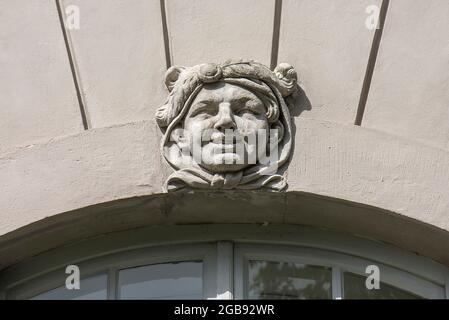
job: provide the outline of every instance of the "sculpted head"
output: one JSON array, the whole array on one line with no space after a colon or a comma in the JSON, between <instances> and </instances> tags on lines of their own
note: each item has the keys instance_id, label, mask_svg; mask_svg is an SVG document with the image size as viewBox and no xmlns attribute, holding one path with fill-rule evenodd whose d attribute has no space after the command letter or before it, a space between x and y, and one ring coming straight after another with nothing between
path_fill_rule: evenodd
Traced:
<instances>
[{"instance_id":1,"label":"sculpted head","mask_svg":"<svg viewBox=\"0 0 449 320\"><path fill-rule=\"evenodd\" d=\"M280 178L272 168L283 164L288 157L290 148L290 120L284 97L292 92L296 85L296 73L291 66L283 64L273 72L259 63L238 61L222 64L204 64L189 68L173 67L168 70L166 76L166 84L170 94L165 105L160 108L156 116L159 125L164 131L162 151L166 159L178 173L167 182L170 190L170 181L196 187L237 188L259 183L262 175ZM266 157L271 157L269 164Z\"/></svg>"},{"instance_id":2,"label":"sculpted head","mask_svg":"<svg viewBox=\"0 0 449 320\"><path fill-rule=\"evenodd\" d=\"M201 150L203 160L197 164L212 172L239 171L249 166L252 158L257 158L257 146L266 150L268 139L262 139L253 145L247 141L240 141L237 136L252 135L256 136L260 130L267 132L270 128L270 122L268 116L268 108L262 100L253 92L238 85L221 81L204 85L193 101L183 121L184 132L191 137L191 150ZM242 143L242 152L238 152L237 147L238 142Z\"/></svg>"}]
</instances>

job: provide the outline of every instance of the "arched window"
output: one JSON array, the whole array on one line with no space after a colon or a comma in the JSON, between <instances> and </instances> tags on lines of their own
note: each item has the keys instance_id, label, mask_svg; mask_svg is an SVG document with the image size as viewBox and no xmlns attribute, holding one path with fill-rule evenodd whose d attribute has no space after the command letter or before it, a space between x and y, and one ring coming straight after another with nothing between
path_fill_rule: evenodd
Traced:
<instances>
[{"instance_id":1,"label":"arched window","mask_svg":"<svg viewBox=\"0 0 449 320\"><path fill-rule=\"evenodd\" d=\"M369 240L301 227L287 226L228 226L210 225L142 229L83 241L77 244L57 249L6 269L0 273L0 287L7 299L221 299L383 299L448 298L448 269L441 264L394 247ZM67 265L75 265L80 271L80 288L69 290L65 285L67 278L66 269Z\"/></svg>"}]
</instances>

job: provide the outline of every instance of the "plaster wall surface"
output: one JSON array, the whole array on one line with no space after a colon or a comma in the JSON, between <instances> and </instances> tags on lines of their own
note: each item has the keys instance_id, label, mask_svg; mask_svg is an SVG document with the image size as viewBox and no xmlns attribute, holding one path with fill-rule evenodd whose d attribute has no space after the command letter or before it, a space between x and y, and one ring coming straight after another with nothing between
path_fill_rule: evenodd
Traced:
<instances>
[{"instance_id":1,"label":"plaster wall surface","mask_svg":"<svg viewBox=\"0 0 449 320\"><path fill-rule=\"evenodd\" d=\"M274 17L275 0L248 0L244 1L236 0L221 1L217 0L194 0L190 1L178 0L171 0L166 2L170 42L173 65L188 66L206 62L223 62L230 58L243 58L256 60L267 65L270 65L271 46Z\"/></svg>"},{"instance_id":2,"label":"plaster wall surface","mask_svg":"<svg viewBox=\"0 0 449 320\"><path fill-rule=\"evenodd\" d=\"M119 228L164 223L239 223L255 223L265 219L275 223L309 224L368 234L449 263L446 234L449 229L449 129L448 44L447 1L390 1L362 124L353 125L376 32L366 28L366 6L380 5L382 1L274 1L136 0L132 1L114 0L108 1L60 0L62 8L72 3L80 7L80 30L67 30L66 44L55 0L36 1L0 1L0 244L1 257L11 257L19 248L12 245L17 237L31 241L38 233L47 238L46 242L27 243L36 253L66 240ZM185 65L226 60L235 57L254 59L270 66L284 61L293 64L298 71L305 97L292 113L295 124L295 148L286 175L289 186L286 194L260 196L244 193L236 204L254 211L243 217L238 211L211 219L205 209L196 212L181 199L162 194L162 185L171 171L159 154L160 133L153 118L155 110L164 103L167 93L163 88L164 71L171 65ZM134 216L124 213L114 217L111 213L92 217L96 223L86 228L91 206L110 210L108 203L142 198L150 204ZM337 210L334 206L306 205L295 197L297 193L348 204ZM49 223L58 223L65 228L58 239L42 232ZM377 208L378 216L352 209L357 205ZM88 117L88 130L83 130L81 108ZM70 230L71 217L85 218ZM271 203L281 210L277 212L261 209ZM176 208L187 215L176 214ZM69 56L75 64L71 69Z\"/></svg>"},{"instance_id":3,"label":"plaster wall surface","mask_svg":"<svg viewBox=\"0 0 449 320\"><path fill-rule=\"evenodd\" d=\"M68 31L71 41L71 50L78 67L77 72L87 115L90 127L95 128L147 119L151 119L158 105L162 103L165 98L165 88L162 80L166 69L160 5L158 1L132 0L134 1L118 0L111 1L105 0L64 0L64 6L77 5L80 12L80 28Z\"/></svg>"},{"instance_id":4,"label":"plaster wall surface","mask_svg":"<svg viewBox=\"0 0 449 320\"><path fill-rule=\"evenodd\" d=\"M45 0L40 2L32 1L19 2L15 1L0 1L0 8L0 153L18 146L25 146L41 141L49 140L57 136L77 133L83 130L76 93L59 20L55 1Z\"/></svg>"},{"instance_id":5,"label":"plaster wall surface","mask_svg":"<svg viewBox=\"0 0 449 320\"><path fill-rule=\"evenodd\" d=\"M364 12L368 6L376 5L380 8L381 0L346 1L342 0L333 1L323 0L314 1L304 0L284 0L283 4L279 45L279 61L292 63L296 68L299 75L301 84L308 97L310 105L304 105L303 117L332 121L347 124L353 124L356 116L358 104L372 42L374 35L374 31L367 28L364 20L369 16Z\"/></svg>"},{"instance_id":6,"label":"plaster wall surface","mask_svg":"<svg viewBox=\"0 0 449 320\"><path fill-rule=\"evenodd\" d=\"M449 30L449 2L442 0L427 1L411 0L391 1L388 13L385 28L373 77L373 81L369 95L363 125L372 128L394 134L409 137L440 148L449 149Z\"/></svg>"}]
</instances>

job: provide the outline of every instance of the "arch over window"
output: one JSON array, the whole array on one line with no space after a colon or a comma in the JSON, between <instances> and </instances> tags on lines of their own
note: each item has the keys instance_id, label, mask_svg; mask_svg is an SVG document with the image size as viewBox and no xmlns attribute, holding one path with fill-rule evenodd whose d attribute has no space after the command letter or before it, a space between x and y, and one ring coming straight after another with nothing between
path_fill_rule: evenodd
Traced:
<instances>
[{"instance_id":1,"label":"arch over window","mask_svg":"<svg viewBox=\"0 0 449 320\"><path fill-rule=\"evenodd\" d=\"M251 225L192 225L188 226L154 227L112 234L56 249L8 268L0 272L0 287L6 299L241 299L284 299L407 298L448 298L448 268L431 260L375 241L305 227L273 225L269 226ZM69 265L74 265L80 269L80 290L67 290L65 283L68 276L65 269ZM367 282L374 284L378 280L379 288L367 286Z\"/></svg>"}]
</instances>

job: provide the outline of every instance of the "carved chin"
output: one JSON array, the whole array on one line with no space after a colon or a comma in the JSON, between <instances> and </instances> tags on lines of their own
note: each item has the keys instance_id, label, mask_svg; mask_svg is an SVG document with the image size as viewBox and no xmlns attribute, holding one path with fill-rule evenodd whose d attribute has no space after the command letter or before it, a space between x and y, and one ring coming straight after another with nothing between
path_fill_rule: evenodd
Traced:
<instances>
[{"instance_id":1,"label":"carved chin","mask_svg":"<svg viewBox=\"0 0 449 320\"><path fill-rule=\"evenodd\" d=\"M203 159L204 161L199 165L202 167L210 171L215 173L234 172L242 170L248 166L248 164L242 163L243 161L238 154L232 153L225 153L221 154L217 154L212 157L207 159Z\"/></svg>"}]
</instances>

